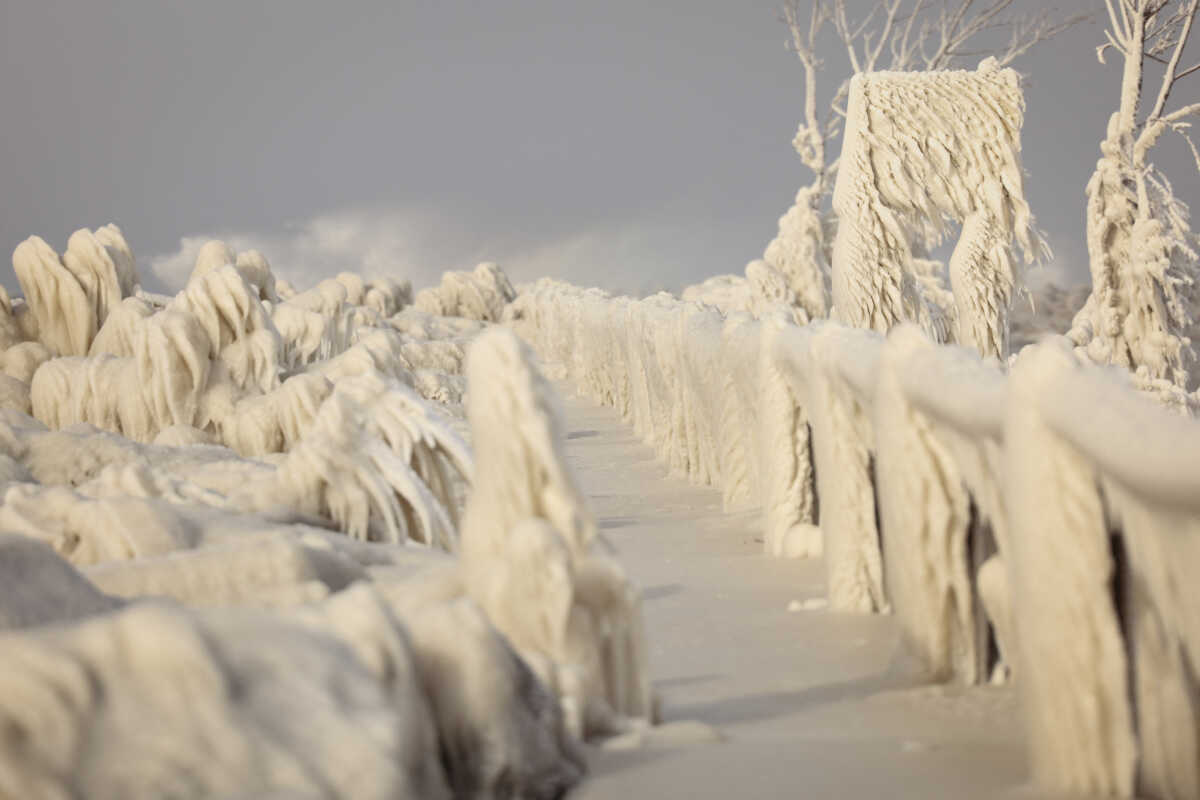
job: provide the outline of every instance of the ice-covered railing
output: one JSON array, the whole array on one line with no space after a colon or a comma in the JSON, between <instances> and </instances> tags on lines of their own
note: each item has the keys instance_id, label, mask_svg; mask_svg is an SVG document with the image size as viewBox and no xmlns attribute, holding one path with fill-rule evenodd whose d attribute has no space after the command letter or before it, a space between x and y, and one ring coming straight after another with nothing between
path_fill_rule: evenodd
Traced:
<instances>
[{"instance_id":1,"label":"ice-covered railing","mask_svg":"<svg viewBox=\"0 0 1200 800\"><path fill-rule=\"evenodd\" d=\"M891 610L934 678L976 683L1012 675L1024 701L1034 775L1048 789L1190 798L1200 792L1199 728L1200 598L1188 576L1200 561L1200 428L1145 400L1116 374L1079 364L1058 339L1024 350L1009 375L965 348L934 344L911 324L883 335L826 322L797 327L785 313L758 320L661 295L635 300L543 280L518 297L508 315L515 326L582 391L619 411L677 475L720 489L727 508L761 506L765 547L772 555L824 556L830 605L840 610Z\"/></svg>"},{"instance_id":2,"label":"ice-covered railing","mask_svg":"<svg viewBox=\"0 0 1200 800\"><path fill-rule=\"evenodd\" d=\"M1013 370L1005 422L1006 457L1004 483L1012 540L1012 576L1020 677L1028 703L1033 772L1047 784L1129 794L1134 787L1150 797L1199 797L1200 707L1200 593L1193 574L1200 561L1200 424L1170 414L1133 391L1118 389L1102 370L1079 368L1063 343L1024 352Z\"/></svg>"}]
</instances>

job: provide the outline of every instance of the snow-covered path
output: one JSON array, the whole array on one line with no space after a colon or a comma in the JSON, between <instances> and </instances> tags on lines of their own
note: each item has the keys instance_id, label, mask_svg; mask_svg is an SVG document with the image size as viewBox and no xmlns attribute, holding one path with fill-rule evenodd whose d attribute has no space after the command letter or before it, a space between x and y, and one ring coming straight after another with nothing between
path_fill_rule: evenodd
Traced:
<instances>
[{"instance_id":1,"label":"snow-covered path","mask_svg":"<svg viewBox=\"0 0 1200 800\"><path fill-rule=\"evenodd\" d=\"M789 611L823 595L823 575L819 562L774 560L763 556L754 513L723 514L718 493L670 476L613 411L579 398L560 382L566 414L567 456L624 566L643 588L651 672L666 721L698 720L720 729L722 742L590 752L591 777L572 797L585 798L859 798L940 798L1029 797L1016 698L1011 689L926 686L901 650L896 628L889 617L834 614L817 608Z\"/></svg>"}]
</instances>

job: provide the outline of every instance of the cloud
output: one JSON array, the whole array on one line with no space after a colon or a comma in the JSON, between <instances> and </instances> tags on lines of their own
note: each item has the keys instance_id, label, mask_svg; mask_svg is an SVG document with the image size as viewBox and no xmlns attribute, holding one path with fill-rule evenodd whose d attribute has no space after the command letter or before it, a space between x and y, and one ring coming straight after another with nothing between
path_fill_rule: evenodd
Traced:
<instances>
[{"instance_id":1,"label":"cloud","mask_svg":"<svg viewBox=\"0 0 1200 800\"><path fill-rule=\"evenodd\" d=\"M301 223L285 225L282 230L257 232L227 230L183 237L176 251L151 258L149 271L161 290L176 291L185 283L200 247L211 238L222 239L237 251L257 249L266 256L276 274L303 289L342 271L352 271L369 278L385 276L410 279L416 287L434 283L448 266L440 254L453 235L445 222L429 214L404 210L349 210L319 216ZM460 269L474 264L463 263L455 266Z\"/></svg>"},{"instance_id":2,"label":"cloud","mask_svg":"<svg viewBox=\"0 0 1200 800\"><path fill-rule=\"evenodd\" d=\"M182 237L176 251L151 258L143 276L148 288L173 292L184 286L200 247L211 238L222 239L237 251L256 249L264 253L275 273L301 290L346 269L370 277L408 278L418 288L436 283L447 269L469 269L482 261L497 261L515 282L527 282L547 275L587 286L640 295L666 288L674 290L707 277L696 266L713 259L713 241L701 240L680 225L637 222L599 225L594 230L572 231L541 239L519 231L490 236L474 231L463 220L422 210L400 209L355 209L328 213L272 231L219 231ZM731 259L727 272L740 272L746 259Z\"/></svg>"},{"instance_id":3,"label":"cloud","mask_svg":"<svg viewBox=\"0 0 1200 800\"><path fill-rule=\"evenodd\" d=\"M148 288L174 293L185 283L201 245L211 238L223 239L236 250L259 249L267 258L276 274L303 289L346 269L373 278L410 279L416 289L437 283L445 270L472 268L481 261L497 261L517 284L547 276L639 297L662 289L676 291L718 273L742 273L747 262L759 255L766 240L747 242L714 228L700 233L686 222L639 220L598 223L590 229L561 231L548 236L517 229L487 233L480 222L422 209L370 208L333 211L271 231L226 230L182 237L176 251L151 258L143 276ZM1070 236L1051 236L1054 257L1043 266L1029 270L1025 280L1035 289L1050 283L1066 288L1089 282L1086 250Z\"/></svg>"},{"instance_id":4,"label":"cloud","mask_svg":"<svg viewBox=\"0 0 1200 800\"><path fill-rule=\"evenodd\" d=\"M543 276L553 276L582 286L603 288L618 293L640 296L664 289L676 291L706 276L694 274L699 261L698 244L681 229L670 225L646 224L627 224L569 234L540 244L519 244L507 249L499 261L515 282L531 281ZM729 271L740 271L742 265L731 263Z\"/></svg>"}]
</instances>

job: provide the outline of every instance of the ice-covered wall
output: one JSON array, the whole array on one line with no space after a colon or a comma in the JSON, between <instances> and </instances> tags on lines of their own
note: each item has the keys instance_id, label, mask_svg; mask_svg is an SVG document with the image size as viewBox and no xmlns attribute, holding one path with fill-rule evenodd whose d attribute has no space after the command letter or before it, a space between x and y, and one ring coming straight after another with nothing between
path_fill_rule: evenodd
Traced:
<instances>
[{"instance_id":1,"label":"ice-covered wall","mask_svg":"<svg viewBox=\"0 0 1200 800\"><path fill-rule=\"evenodd\" d=\"M719 488L727 506L761 505L765 547L771 555L825 556L830 606L863 611L890 610L933 678L972 682L1013 679L1023 698L1033 772L1039 785L1061 791L1182 798L1199 792L1200 602L1189 576L1200 562L1200 423L1171 414L1140 396L1123 376L1081 364L1061 336L1022 351L1011 376L966 347L938 345L913 325L898 326L887 336L826 322L797 327L788 313L757 319L736 311L719 323L712 308L662 295L636 301L543 280L518 297L507 317L578 389L617 409L679 475Z\"/></svg>"}]
</instances>

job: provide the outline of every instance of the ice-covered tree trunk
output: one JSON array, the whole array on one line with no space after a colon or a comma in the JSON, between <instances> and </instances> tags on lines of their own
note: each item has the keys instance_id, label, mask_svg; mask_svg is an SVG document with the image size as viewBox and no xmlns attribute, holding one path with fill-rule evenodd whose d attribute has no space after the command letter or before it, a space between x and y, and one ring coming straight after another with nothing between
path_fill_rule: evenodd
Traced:
<instances>
[{"instance_id":1,"label":"ice-covered tree trunk","mask_svg":"<svg viewBox=\"0 0 1200 800\"><path fill-rule=\"evenodd\" d=\"M835 318L852 325L884 332L902 322L916 322L934 339L945 340L944 314L927 288L916 253L943 240L950 222L962 223L964 229L950 265L955 338L986 356L1006 357L1008 313L1016 280L1012 248L1014 237L1030 261L1038 247L1030 213L1023 194L1019 138L1024 105L1017 74L985 61L976 72L860 73L851 81L845 137L833 201L839 220L833 251L832 293Z\"/></svg>"}]
</instances>

